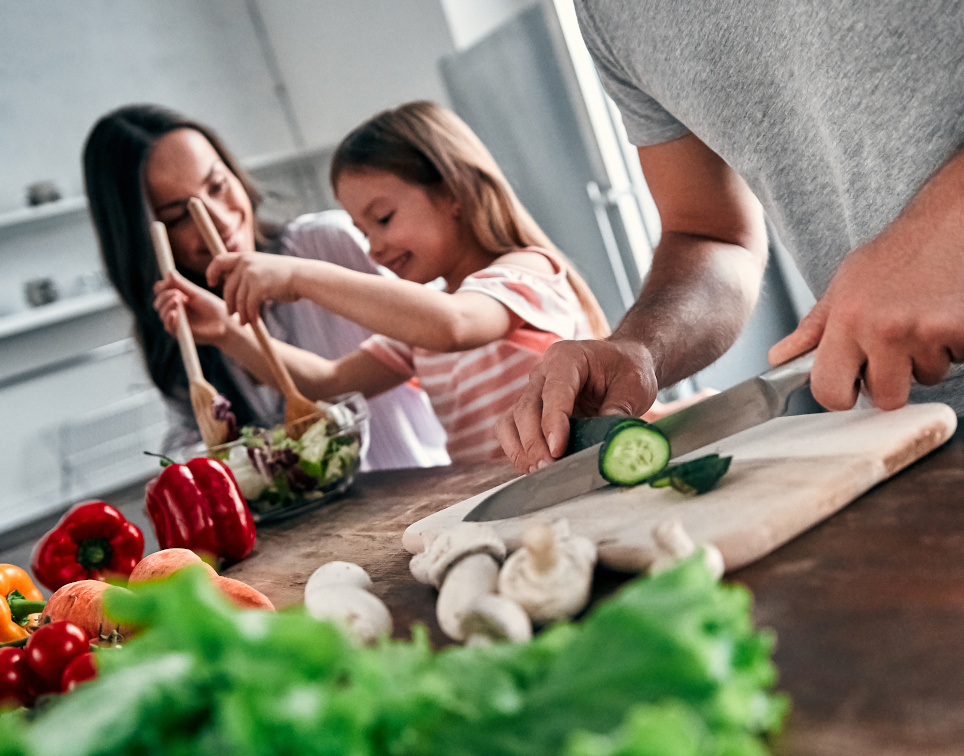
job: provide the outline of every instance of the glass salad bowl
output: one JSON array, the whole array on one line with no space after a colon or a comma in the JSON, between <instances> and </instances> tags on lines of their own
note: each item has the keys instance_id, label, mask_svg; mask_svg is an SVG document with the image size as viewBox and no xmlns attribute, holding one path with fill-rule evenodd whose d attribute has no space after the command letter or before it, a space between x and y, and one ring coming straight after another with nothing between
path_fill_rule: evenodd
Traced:
<instances>
[{"instance_id":1,"label":"glass salad bowl","mask_svg":"<svg viewBox=\"0 0 964 756\"><path fill-rule=\"evenodd\" d=\"M369 416L367 403L360 393L354 392L337 397L308 427L298 440L287 437L283 424L270 429L247 426L241 429L241 437L233 441L207 450L207 456L224 460L231 469L255 519L259 523L290 517L320 506L344 494L352 483L367 450L369 439Z\"/></svg>"}]
</instances>

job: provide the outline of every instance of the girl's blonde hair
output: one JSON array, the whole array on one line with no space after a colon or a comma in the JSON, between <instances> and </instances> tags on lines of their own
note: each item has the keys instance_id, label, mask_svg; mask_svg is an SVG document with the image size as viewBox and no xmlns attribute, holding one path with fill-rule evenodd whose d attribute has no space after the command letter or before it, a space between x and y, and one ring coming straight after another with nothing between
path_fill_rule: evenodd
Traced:
<instances>
[{"instance_id":1,"label":"girl's blonde hair","mask_svg":"<svg viewBox=\"0 0 964 756\"><path fill-rule=\"evenodd\" d=\"M566 257L550 240L522 205L492 156L474 132L454 113L428 101L416 101L380 113L348 134L334 151L330 171L330 182L334 189L343 173L359 169L371 169L389 172L405 181L433 190L443 189L449 192L460 206L464 219L482 247L496 256L532 245L547 250L562 266L586 316L592 332L597 339L607 336L610 330L604 314L591 290Z\"/></svg>"}]
</instances>

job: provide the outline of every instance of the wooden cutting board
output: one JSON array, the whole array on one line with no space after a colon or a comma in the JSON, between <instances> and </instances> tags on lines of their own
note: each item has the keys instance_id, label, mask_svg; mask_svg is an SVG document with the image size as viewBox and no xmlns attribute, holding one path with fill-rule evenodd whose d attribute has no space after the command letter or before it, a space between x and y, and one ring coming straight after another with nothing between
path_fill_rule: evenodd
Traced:
<instances>
[{"instance_id":1,"label":"wooden cutting board","mask_svg":"<svg viewBox=\"0 0 964 756\"><path fill-rule=\"evenodd\" d=\"M678 458L684 460L714 452L733 457L729 471L714 490L698 496L687 496L668 488L656 489L646 486L600 489L536 513L491 523L511 550L518 547L524 523L535 517L568 520L573 533L588 537L596 543L600 562L614 569L631 572L643 571L657 554L650 534L654 526L667 518L678 518L695 542L712 542L721 550L728 572L752 563L846 506L860 495L950 439L958 418L948 405L933 403L908 406L890 413L872 409L777 418ZM412 554L422 551L425 533L438 533L455 524L487 494L489 490L409 525L403 536L403 546Z\"/></svg>"}]
</instances>

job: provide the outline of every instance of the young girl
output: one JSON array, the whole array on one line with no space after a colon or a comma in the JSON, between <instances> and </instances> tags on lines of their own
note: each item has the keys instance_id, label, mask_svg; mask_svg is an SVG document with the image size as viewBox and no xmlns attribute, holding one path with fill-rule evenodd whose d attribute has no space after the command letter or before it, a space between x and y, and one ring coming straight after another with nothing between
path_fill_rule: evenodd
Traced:
<instances>
[{"instance_id":1,"label":"young girl","mask_svg":"<svg viewBox=\"0 0 964 756\"><path fill-rule=\"evenodd\" d=\"M305 377L314 394L328 395L354 389L372 396L416 377L427 393L448 436L448 452L454 461L476 461L503 457L493 426L499 414L512 405L544 351L556 340L607 336L609 329L592 292L522 207L485 146L456 115L429 102L415 102L379 114L347 136L334 153L330 179L337 198L368 239L373 260L396 275L395 279L363 275L328 263L260 254L225 255L213 260L207 270L208 284L222 283L226 308L246 324L257 316L263 302L308 299L375 332L358 350ZM174 280L159 288L157 305L168 330L176 328L175 306L186 290ZM423 285L441 278L444 290Z\"/></svg>"}]
</instances>

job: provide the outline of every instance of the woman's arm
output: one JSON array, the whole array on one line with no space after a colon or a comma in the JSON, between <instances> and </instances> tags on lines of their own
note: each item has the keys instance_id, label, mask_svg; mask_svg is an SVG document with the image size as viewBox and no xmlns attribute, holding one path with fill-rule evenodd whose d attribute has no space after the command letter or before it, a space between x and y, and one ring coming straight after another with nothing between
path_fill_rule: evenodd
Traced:
<instances>
[{"instance_id":1,"label":"woman's arm","mask_svg":"<svg viewBox=\"0 0 964 756\"><path fill-rule=\"evenodd\" d=\"M473 348L499 339L516 327L520 321L505 306L489 296L477 292L445 293L417 283L356 272L328 262L257 253L223 255L215 259L208 268L208 280L212 285L224 280L224 297L228 312L237 312L241 323L247 323L259 313L261 304L266 300L287 301L307 298L332 312L406 344L439 352L458 351Z\"/></svg>"}]
</instances>

